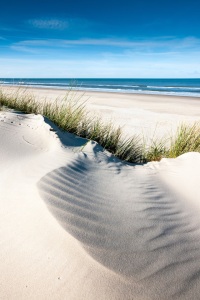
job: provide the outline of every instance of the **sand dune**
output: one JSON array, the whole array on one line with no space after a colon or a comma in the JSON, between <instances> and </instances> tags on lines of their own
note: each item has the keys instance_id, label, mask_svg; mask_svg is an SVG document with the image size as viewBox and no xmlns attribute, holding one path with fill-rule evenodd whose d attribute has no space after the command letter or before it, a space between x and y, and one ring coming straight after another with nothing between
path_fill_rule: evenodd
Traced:
<instances>
[{"instance_id":1,"label":"sand dune","mask_svg":"<svg viewBox=\"0 0 200 300\"><path fill-rule=\"evenodd\" d=\"M7 112L0 112L0 119L0 208L0 299L109 299L159 300L170 299L200 299L200 186L200 153L188 153L175 159L164 159L160 162L154 162L143 165L134 165L123 163L106 152L97 144L60 131L50 122L39 116Z\"/></svg>"}]
</instances>

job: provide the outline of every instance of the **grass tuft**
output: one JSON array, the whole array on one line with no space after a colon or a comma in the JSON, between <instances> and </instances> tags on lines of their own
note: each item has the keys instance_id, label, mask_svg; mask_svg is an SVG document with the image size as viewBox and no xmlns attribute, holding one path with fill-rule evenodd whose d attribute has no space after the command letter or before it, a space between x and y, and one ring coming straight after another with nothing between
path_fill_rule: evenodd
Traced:
<instances>
[{"instance_id":1,"label":"grass tuft","mask_svg":"<svg viewBox=\"0 0 200 300\"><path fill-rule=\"evenodd\" d=\"M200 152L200 124L199 122L195 122L194 124L189 126L189 125L184 124L180 125L174 138L171 139L170 149L168 151L168 157L173 158L188 152Z\"/></svg>"},{"instance_id":2,"label":"grass tuft","mask_svg":"<svg viewBox=\"0 0 200 300\"><path fill-rule=\"evenodd\" d=\"M144 162L156 161L160 161L163 157L167 157L167 152L166 141L162 140L156 140L158 139L154 140L153 140L149 146L144 146L144 150L143 159Z\"/></svg>"}]
</instances>

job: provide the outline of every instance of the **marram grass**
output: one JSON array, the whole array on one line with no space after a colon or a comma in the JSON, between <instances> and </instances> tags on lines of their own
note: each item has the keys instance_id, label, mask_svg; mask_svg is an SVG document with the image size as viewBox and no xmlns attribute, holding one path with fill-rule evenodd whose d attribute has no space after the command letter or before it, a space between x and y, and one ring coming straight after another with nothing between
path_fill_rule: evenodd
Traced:
<instances>
[{"instance_id":1,"label":"marram grass","mask_svg":"<svg viewBox=\"0 0 200 300\"><path fill-rule=\"evenodd\" d=\"M200 152L200 123L198 122L197 122L190 126L183 124L179 127L175 136L176 137L171 138L170 148L167 153L169 158L174 158L182 154L189 152Z\"/></svg>"},{"instance_id":2,"label":"marram grass","mask_svg":"<svg viewBox=\"0 0 200 300\"><path fill-rule=\"evenodd\" d=\"M164 158L174 158L187 152L200 152L200 123L197 122L190 126L183 123L178 129L174 137L170 137L166 140L153 140L150 145L145 144L141 137L135 135L131 138L123 137L122 131L122 127L115 127L112 122L106 124L99 118L91 116L85 109L85 103L73 92L68 92L65 98L53 102L45 101L41 102L36 100L33 96L19 89L18 92L9 94L0 91L0 111L2 106L4 106L27 113L41 114L49 119L62 129L88 139L96 141L103 147L117 157L125 161L133 163L145 163L151 161L158 161Z\"/></svg>"}]
</instances>

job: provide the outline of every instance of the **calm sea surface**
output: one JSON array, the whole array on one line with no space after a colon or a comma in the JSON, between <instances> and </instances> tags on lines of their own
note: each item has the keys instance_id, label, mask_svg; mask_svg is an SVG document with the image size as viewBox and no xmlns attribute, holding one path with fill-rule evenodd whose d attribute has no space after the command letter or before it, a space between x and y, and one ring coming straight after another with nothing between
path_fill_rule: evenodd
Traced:
<instances>
[{"instance_id":1,"label":"calm sea surface","mask_svg":"<svg viewBox=\"0 0 200 300\"><path fill-rule=\"evenodd\" d=\"M53 78L49 79L45 78L33 78L35 79L27 78L0 78L0 85L15 85L36 87L40 87L62 89L69 89L71 88L80 90L93 91L101 91L121 93L154 94L170 95L181 96L185 96L200 97L200 79L80 79L82 78L75 79Z\"/></svg>"}]
</instances>

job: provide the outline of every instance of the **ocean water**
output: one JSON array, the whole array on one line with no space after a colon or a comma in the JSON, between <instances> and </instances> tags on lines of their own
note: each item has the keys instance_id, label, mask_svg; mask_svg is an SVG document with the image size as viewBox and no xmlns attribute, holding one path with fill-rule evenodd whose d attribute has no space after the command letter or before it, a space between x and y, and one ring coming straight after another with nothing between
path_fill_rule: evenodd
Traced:
<instances>
[{"instance_id":1,"label":"ocean water","mask_svg":"<svg viewBox=\"0 0 200 300\"><path fill-rule=\"evenodd\" d=\"M133 79L84 79L80 78L76 79L64 78L33 78L35 79L27 78L8 78L0 78L0 85L28 86L33 87L40 87L62 89L73 89L87 91L101 91L121 93L148 94L155 94L168 95L181 96L200 97L200 79Z\"/></svg>"}]
</instances>

